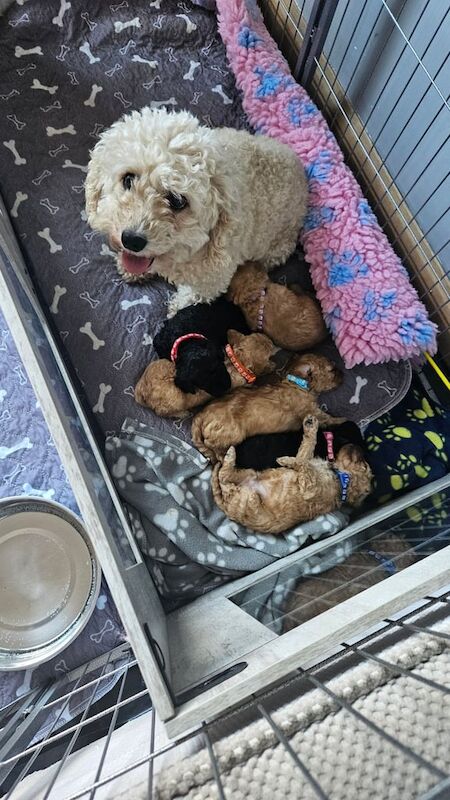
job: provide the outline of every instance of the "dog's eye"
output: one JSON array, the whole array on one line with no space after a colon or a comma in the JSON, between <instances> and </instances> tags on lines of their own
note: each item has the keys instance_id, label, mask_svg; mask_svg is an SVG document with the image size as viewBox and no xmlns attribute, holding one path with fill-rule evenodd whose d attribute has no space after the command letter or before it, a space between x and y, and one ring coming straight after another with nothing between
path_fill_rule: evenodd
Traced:
<instances>
[{"instance_id":1,"label":"dog's eye","mask_svg":"<svg viewBox=\"0 0 450 800\"><path fill-rule=\"evenodd\" d=\"M187 198L181 195L175 194L171 192L166 195L166 198L171 209L175 211L179 211L185 208L188 204Z\"/></svg>"},{"instance_id":2,"label":"dog's eye","mask_svg":"<svg viewBox=\"0 0 450 800\"><path fill-rule=\"evenodd\" d=\"M134 173L127 173L122 177L122 182L124 189L129 190L131 189L134 180L136 176Z\"/></svg>"}]
</instances>

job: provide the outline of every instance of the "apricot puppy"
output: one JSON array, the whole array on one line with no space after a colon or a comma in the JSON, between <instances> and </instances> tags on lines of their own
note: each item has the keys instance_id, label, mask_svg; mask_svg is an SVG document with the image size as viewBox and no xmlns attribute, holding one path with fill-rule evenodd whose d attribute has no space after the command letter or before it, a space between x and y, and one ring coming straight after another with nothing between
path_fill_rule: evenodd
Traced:
<instances>
[{"instance_id":1,"label":"apricot puppy","mask_svg":"<svg viewBox=\"0 0 450 800\"><path fill-rule=\"evenodd\" d=\"M270 469L259 471L248 469L235 469L235 447L229 449L222 464L215 464L212 477L212 490L216 504L233 520L257 532L277 534L285 531L300 523L339 509L345 501L352 506L359 506L371 490L372 476L369 465L361 457L360 450L351 445L343 445L334 463L313 457L317 440L318 422L317 417L307 416L303 423L304 436L296 457L282 457L277 460L282 469Z\"/></svg>"},{"instance_id":2,"label":"apricot puppy","mask_svg":"<svg viewBox=\"0 0 450 800\"><path fill-rule=\"evenodd\" d=\"M294 291L285 286L270 281L265 270L256 262L247 262L239 267L232 280L226 297L240 307L251 330L264 332L280 347L288 350L299 351L310 349L326 339L327 331L318 302L306 293Z\"/></svg>"},{"instance_id":3,"label":"apricot puppy","mask_svg":"<svg viewBox=\"0 0 450 800\"><path fill-rule=\"evenodd\" d=\"M318 407L317 400L319 393L338 387L342 380L342 374L334 364L324 356L316 354L305 354L291 358L289 365L289 375L274 384L257 387L243 387L212 402L195 416L192 423L192 437L195 447L213 462L222 460L230 445L237 445L245 439L256 434L280 432L299 429L306 416L313 415L323 424L339 424L346 420L332 417Z\"/></svg>"}]
</instances>

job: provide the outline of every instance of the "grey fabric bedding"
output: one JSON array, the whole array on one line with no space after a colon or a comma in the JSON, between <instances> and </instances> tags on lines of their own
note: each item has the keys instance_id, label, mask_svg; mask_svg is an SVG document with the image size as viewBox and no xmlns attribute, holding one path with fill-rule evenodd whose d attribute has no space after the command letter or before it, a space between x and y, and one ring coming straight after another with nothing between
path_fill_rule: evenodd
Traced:
<instances>
[{"instance_id":1,"label":"grey fabric bedding","mask_svg":"<svg viewBox=\"0 0 450 800\"><path fill-rule=\"evenodd\" d=\"M108 438L106 442L107 461L121 496L125 500L134 534L141 550L147 557L147 564L165 604L169 608L192 599L235 577L258 570L291 553L308 543L337 532L348 523L348 513L339 512L322 515L279 536L257 534L228 519L215 504L210 490L211 468L208 461L192 445L170 434L161 437L153 427L126 420L119 435ZM309 563L294 570L296 578L312 567ZM288 576L284 576L283 585L288 583ZM278 592L280 603L283 593Z\"/></svg>"},{"instance_id":2,"label":"grey fabric bedding","mask_svg":"<svg viewBox=\"0 0 450 800\"><path fill-rule=\"evenodd\" d=\"M102 431L119 429L128 412L148 420L149 414L135 405L131 389L152 355L151 338L165 316L168 287L160 280L143 287L127 286L119 277L110 253L98 235L93 235L84 219L84 181L88 154L102 130L127 111L167 100L170 108L191 110L207 125L247 126L213 13L193 5L189 0L164 0L162 4L139 0L132 2L82 2L74 0L63 16L58 15L59 4L48 0L29 0L24 8L13 4L0 20L0 180L1 190L29 267L84 390L89 406L94 409ZM100 385L112 387L98 409ZM161 430L172 430L172 424L153 418ZM89 324L97 341L79 330ZM49 234L55 244L50 245L43 236ZM116 30L132 20L131 26Z\"/></svg>"},{"instance_id":3,"label":"grey fabric bedding","mask_svg":"<svg viewBox=\"0 0 450 800\"><path fill-rule=\"evenodd\" d=\"M126 415L148 423L162 433L173 431L187 439L189 425L162 420L134 403L133 386L153 354L152 338L164 318L169 289L160 279L141 287L124 284L116 271L111 253L99 236L90 231L85 221L83 184L89 152L101 131L124 113L144 105L165 102L174 109L188 109L209 125L247 126L213 13L186 0L103 2L82 3L74 0L64 14L58 13L59 5L49 0L29 0L24 8L13 4L0 19L0 113L1 190L30 270L85 393L86 400L104 433L119 430ZM335 397L323 398L331 410L359 422L369 420L401 399L410 381L409 364L393 364L375 368L360 367L346 373L346 382ZM300 255L290 263L290 278L297 279L307 271ZM277 278L286 281L284 269Z\"/></svg>"}]
</instances>

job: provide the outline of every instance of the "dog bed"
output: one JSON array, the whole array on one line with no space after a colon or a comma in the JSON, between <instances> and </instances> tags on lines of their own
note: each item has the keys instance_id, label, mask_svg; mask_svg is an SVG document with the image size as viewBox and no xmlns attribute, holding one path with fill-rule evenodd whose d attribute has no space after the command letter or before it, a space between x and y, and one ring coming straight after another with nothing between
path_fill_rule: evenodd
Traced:
<instances>
[{"instance_id":1,"label":"dog bed","mask_svg":"<svg viewBox=\"0 0 450 800\"><path fill-rule=\"evenodd\" d=\"M125 284L117 273L111 252L101 238L89 229L85 219L83 186L89 154L101 131L123 113L147 104L190 109L207 125L249 127L218 30L216 15L185 0L165 0L163 5L136 0L131 11L127 2L99 5L91 15L80 0L72 0L71 7L57 13L51 0L29 0L25 9L14 4L0 20L0 66L2 77L0 100L1 191L30 272L84 398L97 424L100 439L119 431L126 416L148 426L161 439L189 440L189 423L164 420L134 403L134 385L147 363L155 356L152 339L165 317L170 288L159 279L142 286ZM337 392L321 398L331 412L364 424L400 401L407 390L412 373L407 360L346 370L344 384ZM275 279L287 282L308 278L301 251L283 268L275 272ZM208 589L218 572L206 562L202 567ZM246 550L254 548L256 570L260 552L255 541L249 539ZM232 572L249 570L244 560Z\"/></svg>"},{"instance_id":2,"label":"dog bed","mask_svg":"<svg viewBox=\"0 0 450 800\"><path fill-rule=\"evenodd\" d=\"M119 3L98 7L91 17L79 0L75 0L63 15L55 13L54 2L30 0L25 10L14 4L0 20L0 65L3 78L0 93L0 149L2 153L1 190L28 265L65 350L103 433L119 430L126 415L186 438L189 425L160 420L134 403L133 386L153 354L152 338L165 316L169 289L163 281L156 280L142 286L124 284L118 275L109 248L85 223L83 186L89 150L95 143L99 133L123 113L147 104L190 109L204 124L249 127L217 27L216 15L186 1L166 0L161 8L140 0L131 7ZM409 365L391 363L374 371L363 367L349 373L334 408L358 421L371 419L401 399L409 381ZM294 261L290 268L293 277L306 274L303 260Z\"/></svg>"},{"instance_id":3,"label":"dog bed","mask_svg":"<svg viewBox=\"0 0 450 800\"><path fill-rule=\"evenodd\" d=\"M428 399L425 394L419 380L415 378L408 393L400 403L388 413L380 416L367 427L365 434L368 450L368 460L376 477L374 491L370 498L370 504L384 504L404 492L413 490L425 484L443 477L448 473L450 456L450 409ZM420 514L416 514L416 521L420 521Z\"/></svg>"}]
</instances>

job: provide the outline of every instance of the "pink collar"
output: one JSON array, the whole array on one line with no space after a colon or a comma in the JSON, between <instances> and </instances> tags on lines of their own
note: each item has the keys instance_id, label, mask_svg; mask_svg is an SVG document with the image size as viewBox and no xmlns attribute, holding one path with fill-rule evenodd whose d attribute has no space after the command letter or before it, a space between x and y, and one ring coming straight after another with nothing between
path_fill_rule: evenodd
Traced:
<instances>
[{"instance_id":1,"label":"pink collar","mask_svg":"<svg viewBox=\"0 0 450 800\"><path fill-rule=\"evenodd\" d=\"M260 303L258 311L257 320L257 325L256 329L259 333L263 331L264 323L264 315L266 292L266 287L262 287L260 291Z\"/></svg>"},{"instance_id":2,"label":"pink collar","mask_svg":"<svg viewBox=\"0 0 450 800\"><path fill-rule=\"evenodd\" d=\"M326 441L327 449L327 457L328 461L333 461L335 460L333 444L334 436L331 431L323 431L323 434Z\"/></svg>"},{"instance_id":3,"label":"pink collar","mask_svg":"<svg viewBox=\"0 0 450 800\"><path fill-rule=\"evenodd\" d=\"M192 339L206 340L207 337L201 334L197 333L188 333L176 339L172 346L170 356L172 362L176 362L179 347L182 342Z\"/></svg>"}]
</instances>

